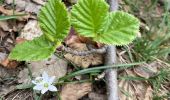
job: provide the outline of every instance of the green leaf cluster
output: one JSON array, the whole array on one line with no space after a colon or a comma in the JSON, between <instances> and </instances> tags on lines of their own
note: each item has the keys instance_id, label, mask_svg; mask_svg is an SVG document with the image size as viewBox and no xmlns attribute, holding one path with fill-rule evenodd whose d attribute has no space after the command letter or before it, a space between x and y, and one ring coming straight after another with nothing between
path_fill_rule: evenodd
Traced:
<instances>
[{"instance_id":1,"label":"green leaf cluster","mask_svg":"<svg viewBox=\"0 0 170 100\"><path fill-rule=\"evenodd\" d=\"M134 17L134 16L124 12L120 11L113 12L109 13L109 5L104 1L106 0L79 0L77 4L74 5L71 11L71 19L70 19L66 8L61 0L49 0L46 4L41 10L38 17L39 21L40 28L41 28L43 32L43 36L39 37L32 41L28 41L21 44L16 45L16 46L11 53L9 57L12 59L15 59L21 61L32 61L41 60L50 57L50 55L54 52L56 47L60 44L67 35L71 26L72 25L76 30L78 34L79 34L85 37L89 37L93 39L94 41L106 44L119 45L124 45L132 42L134 38L135 40L136 34L139 30L139 23L138 19ZM70 23L71 20L71 24Z\"/></svg>"},{"instance_id":2,"label":"green leaf cluster","mask_svg":"<svg viewBox=\"0 0 170 100\"><path fill-rule=\"evenodd\" d=\"M81 35L87 37L91 37L94 41L106 44L119 45L125 45L133 41L134 38L135 40L136 34L139 30L139 20L132 15L129 14L121 11L118 11L109 13L109 7L105 0L79 0L79 2L75 5L74 6L71 13L72 14L72 18L71 21L77 32Z\"/></svg>"}]
</instances>

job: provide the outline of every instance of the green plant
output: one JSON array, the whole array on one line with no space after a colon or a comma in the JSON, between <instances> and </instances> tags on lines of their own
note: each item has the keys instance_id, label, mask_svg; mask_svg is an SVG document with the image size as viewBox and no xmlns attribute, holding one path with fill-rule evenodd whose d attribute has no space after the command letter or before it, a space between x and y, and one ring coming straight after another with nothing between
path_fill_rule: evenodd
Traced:
<instances>
[{"instance_id":1,"label":"green plant","mask_svg":"<svg viewBox=\"0 0 170 100\"><path fill-rule=\"evenodd\" d=\"M0 14L0 21L12 19L15 19L20 16L24 16L26 14L18 14L20 15L15 15L5 16L1 16Z\"/></svg>"},{"instance_id":2,"label":"green plant","mask_svg":"<svg viewBox=\"0 0 170 100\"><path fill-rule=\"evenodd\" d=\"M42 8L38 17L40 26L44 34L40 37L32 41L28 41L21 44L16 45L16 46L12 51L9 57L11 59L15 59L21 61L27 61L34 60L32 61L41 60L50 57L50 55L54 52L56 47L60 45L64 38L66 37L69 30L71 26L72 25L80 35L91 38L93 40L100 43L116 45L125 45L131 42L136 36L136 34L139 30L139 23L138 19L134 17L134 16L124 12L120 11L112 12L110 13L108 12L109 8L108 4L103 0L79 0L78 3L73 6L71 13L71 24L70 23L70 17L67 12L66 8L64 5L64 3L59 0L49 0L47 4Z\"/></svg>"},{"instance_id":3,"label":"green plant","mask_svg":"<svg viewBox=\"0 0 170 100\"><path fill-rule=\"evenodd\" d=\"M145 38L146 39L142 38L137 38L139 39L134 42L133 54L136 55L133 57L136 57L136 61L151 61L155 58L167 58L169 53L170 53L170 49L167 43L168 39L169 41L170 36L168 33L167 35L160 37L159 37L154 40L150 40Z\"/></svg>"}]
</instances>

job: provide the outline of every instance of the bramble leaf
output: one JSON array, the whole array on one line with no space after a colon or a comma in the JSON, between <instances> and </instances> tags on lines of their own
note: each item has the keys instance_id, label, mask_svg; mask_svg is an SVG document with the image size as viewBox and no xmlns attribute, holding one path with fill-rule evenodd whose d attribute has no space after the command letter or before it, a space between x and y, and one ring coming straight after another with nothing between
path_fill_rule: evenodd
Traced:
<instances>
[{"instance_id":1,"label":"bramble leaf","mask_svg":"<svg viewBox=\"0 0 170 100\"><path fill-rule=\"evenodd\" d=\"M71 21L74 27L79 34L82 35L86 37L90 37L95 41L100 43L116 45L124 45L128 44L134 40L136 36L136 33L140 32L139 31L139 20L132 15L129 14L121 11L113 12L109 13L108 11L108 7L107 3L103 0L79 0L77 4L73 6L72 13L71 12L72 16Z\"/></svg>"},{"instance_id":2,"label":"bramble leaf","mask_svg":"<svg viewBox=\"0 0 170 100\"><path fill-rule=\"evenodd\" d=\"M105 15L106 17L109 9L109 8L108 4L104 1L106 0L79 0L77 4L74 5L71 12L72 18L71 17L71 22L74 27L79 34L87 37L96 37L96 35L101 33L103 26L104 23L102 22L105 22Z\"/></svg>"},{"instance_id":3,"label":"bramble leaf","mask_svg":"<svg viewBox=\"0 0 170 100\"><path fill-rule=\"evenodd\" d=\"M48 1L44 7L43 6L40 12L38 17L39 21L40 27L45 35L50 41L55 42L62 42L63 40L67 35L69 31L70 27L70 22L66 8L63 2L60 1L62 0L48 0Z\"/></svg>"},{"instance_id":4,"label":"bramble leaf","mask_svg":"<svg viewBox=\"0 0 170 100\"><path fill-rule=\"evenodd\" d=\"M42 30L44 35L31 41L27 41L21 44L16 45L16 46L12 51L9 57L11 59L17 60L20 61L33 61L42 60L48 58L54 52L56 47L60 44L67 35L68 32L70 28L70 23L66 8L64 5L65 4L60 1L62 0L49 0L46 4L41 10L38 17L40 26Z\"/></svg>"},{"instance_id":5,"label":"bramble leaf","mask_svg":"<svg viewBox=\"0 0 170 100\"><path fill-rule=\"evenodd\" d=\"M27 41L20 44L17 44L15 48L12 51L9 56L10 59L18 60L19 61L36 61L40 60L45 59L51 56L51 55L55 50L56 47L52 45L52 43L47 40L44 36L40 36L42 37L35 38L35 39L31 41Z\"/></svg>"},{"instance_id":6,"label":"bramble leaf","mask_svg":"<svg viewBox=\"0 0 170 100\"><path fill-rule=\"evenodd\" d=\"M103 30L103 34L102 34L99 36L94 38L95 41L106 44L120 45L124 45L128 44L133 41L136 37L136 35L139 31L139 28L140 24L139 20L132 15L129 14L122 11L118 11L114 12L111 12L108 17L108 22L105 26L105 29Z\"/></svg>"}]
</instances>

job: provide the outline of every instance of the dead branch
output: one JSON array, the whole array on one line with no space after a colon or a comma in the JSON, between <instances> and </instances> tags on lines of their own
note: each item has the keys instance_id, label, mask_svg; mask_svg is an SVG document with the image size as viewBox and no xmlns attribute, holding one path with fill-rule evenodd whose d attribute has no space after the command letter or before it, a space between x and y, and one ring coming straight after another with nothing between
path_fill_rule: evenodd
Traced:
<instances>
[{"instance_id":1,"label":"dead branch","mask_svg":"<svg viewBox=\"0 0 170 100\"><path fill-rule=\"evenodd\" d=\"M117 69L108 69L104 72L106 73L105 77L107 82L108 100L119 100L118 93L118 89L117 74ZM115 64L116 62L116 47L112 45L111 45L109 46L108 46L105 58L105 64L108 65ZM110 11L113 11L118 10L118 0L108 0L108 2L110 6Z\"/></svg>"}]
</instances>

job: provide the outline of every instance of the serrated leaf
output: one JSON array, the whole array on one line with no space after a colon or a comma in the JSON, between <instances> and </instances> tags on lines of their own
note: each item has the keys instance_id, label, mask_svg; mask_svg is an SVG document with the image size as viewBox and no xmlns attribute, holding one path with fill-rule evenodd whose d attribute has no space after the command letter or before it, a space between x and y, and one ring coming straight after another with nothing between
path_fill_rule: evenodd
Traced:
<instances>
[{"instance_id":1,"label":"serrated leaf","mask_svg":"<svg viewBox=\"0 0 170 100\"><path fill-rule=\"evenodd\" d=\"M87 37L96 37L96 35L100 34L102 30L101 30L103 27L104 22L103 24L104 20L105 22L105 16L107 16L108 11L109 7L107 3L106 4L105 0L79 0L78 3L73 6L71 13L72 17L71 20L72 24L76 30L79 34Z\"/></svg>"},{"instance_id":2,"label":"serrated leaf","mask_svg":"<svg viewBox=\"0 0 170 100\"><path fill-rule=\"evenodd\" d=\"M128 44L134 40L136 36L136 35L139 31L139 27L140 23L139 20L132 15L129 14L121 11L115 11L117 12L113 12L109 14L108 18L108 22L105 26L105 29L103 30L103 34L102 34L99 36L94 38L94 40L101 43L117 45L124 45Z\"/></svg>"},{"instance_id":3,"label":"serrated leaf","mask_svg":"<svg viewBox=\"0 0 170 100\"><path fill-rule=\"evenodd\" d=\"M38 17L40 26L43 32L48 39L53 42L62 42L64 38L65 38L70 28L70 23L67 11L65 6L63 2L60 1L62 0L48 0L48 2L46 4L41 10Z\"/></svg>"},{"instance_id":4,"label":"serrated leaf","mask_svg":"<svg viewBox=\"0 0 170 100\"><path fill-rule=\"evenodd\" d=\"M47 40L44 36L42 36L40 37L35 39L31 41L27 41L20 44L17 44L15 48L12 51L9 56L10 59L12 59L20 61L36 61L48 58L55 50L56 47L52 45L52 43L48 41Z\"/></svg>"},{"instance_id":5,"label":"serrated leaf","mask_svg":"<svg viewBox=\"0 0 170 100\"><path fill-rule=\"evenodd\" d=\"M103 0L79 0L79 1L74 7L73 5L72 14L72 19L71 21L74 27L79 34L84 36L87 37L91 37L94 41L106 44L119 45L123 45L131 43L136 36L136 34L139 30L139 20L132 15L129 14L124 12L120 11L109 13L108 11L108 7L107 3Z\"/></svg>"}]
</instances>

